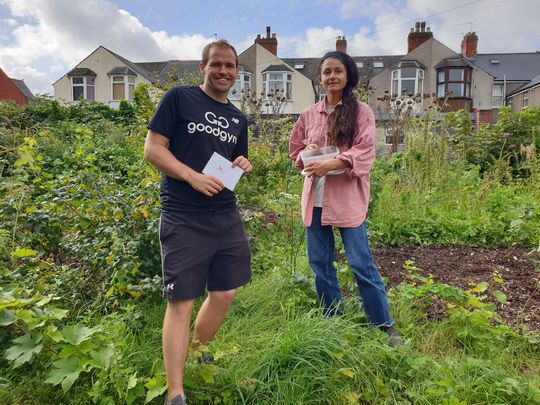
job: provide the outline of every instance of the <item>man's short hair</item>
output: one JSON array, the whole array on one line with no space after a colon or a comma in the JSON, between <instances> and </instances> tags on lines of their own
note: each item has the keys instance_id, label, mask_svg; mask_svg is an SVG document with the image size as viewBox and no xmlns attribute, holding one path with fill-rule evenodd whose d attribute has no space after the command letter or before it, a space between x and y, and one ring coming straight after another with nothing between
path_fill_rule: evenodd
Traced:
<instances>
[{"instance_id":1,"label":"man's short hair","mask_svg":"<svg viewBox=\"0 0 540 405\"><path fill-rule=\"evenodd\" d=\"M236 50L228 41L224 39L220 39L220 40L215 41L208 44L204 47L202 54L202 58L201 62L204 64L207 64L209 57L211 48L225 49L229 49L232 50L235 56L236 67L237 65L238 67L238 55Z\"/></svg>"}]
</instances>

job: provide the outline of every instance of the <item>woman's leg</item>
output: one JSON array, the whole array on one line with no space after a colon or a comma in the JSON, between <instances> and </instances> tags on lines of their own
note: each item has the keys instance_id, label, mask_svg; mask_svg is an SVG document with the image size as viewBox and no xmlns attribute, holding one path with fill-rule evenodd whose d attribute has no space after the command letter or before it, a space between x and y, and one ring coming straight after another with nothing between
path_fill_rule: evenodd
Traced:
<instances>
[{"instance_id":1,"label":"woman's leg","mask_svg":"<svg viewBox=\"0 0 540 405\"><path fill-rule=\"evenodd\" d=\"M370 249L365 224L365 223L355 228L340 228L341 234L349 264L353 271L369 322L374 326L390 326L394 323L390 316L389 311L387 297L383 281L374 263Z\"/></svg>"},{"instance_id":2,"label":"woman's leg","mask_svg":"<svg viewBox=\"0 0 540 405\"><path fill-rule=\"evenodd\" d=\"M323 305L325 315L334 315L336 309L336 305L341 301L341 294L334 264L334 238L331 226L321 226L321 217L322 209L315 206L313 214L312 226L306 228L307 251L309 263L315 277L315 285L318 296Z\"/></svg>"}]
</instances>

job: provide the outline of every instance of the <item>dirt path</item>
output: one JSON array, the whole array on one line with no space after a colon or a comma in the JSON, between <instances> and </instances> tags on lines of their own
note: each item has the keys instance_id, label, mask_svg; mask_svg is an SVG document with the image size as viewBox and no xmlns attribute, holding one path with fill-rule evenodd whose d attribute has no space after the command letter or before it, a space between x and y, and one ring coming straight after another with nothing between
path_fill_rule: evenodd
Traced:
<instances>
[{"instance_id":1,"label":"dirt path","mask_svg":"<svg viewBox=\"0 0 540 405\"><path fill-rule=\"evenodd\" d=\"M423 270L423 274L433 274L434 281L457 286L463 289L471 289L470 282L478 283L484 281L489 284L487 294L494 290L499 290L505 293L507 297L507 303L503 304L497 303L497 312L509 325L519 329L524 326L531 331L540 332L540 272L535 267L535 261L540 260L539 256L530 254L531 249L520 248L498 249L492 249L450 246L435 247L431 246L400 246L394 247L373 248L373 255L382 275L389 278L389 287L395 286L406 279L406 271L402 266L408 260L413 260L415 266ZM502 278L503 282L495 282L494 277Z\"/></svg>"}]
</instances>

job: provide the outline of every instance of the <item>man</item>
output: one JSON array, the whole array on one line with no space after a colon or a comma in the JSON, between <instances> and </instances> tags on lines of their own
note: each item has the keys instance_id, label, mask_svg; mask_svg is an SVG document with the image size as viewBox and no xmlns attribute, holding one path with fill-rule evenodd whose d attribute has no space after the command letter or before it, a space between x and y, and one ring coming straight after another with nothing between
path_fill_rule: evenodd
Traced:
<instances>
[{"instance_id":1,"label":"man","mask_svg":"<svg viewBox=\"0 0 540 405\"><path fill-rule=\"evenodd\" d=\"M213 153L218 153L232 162L232 167L239 167L246 173L253 169L247 158L247 121L243 114L228 101L227 96L238 75L238 57L235 49L224 39L209 44L204 48L199 68L205 79L201 86L173 88L165 94L149 126L143 157L164 174L161 186L161 215L159 231L163 271L164 293L167 303L162 336L164 363L167 376L168 392L165 403L171 405L187 405L183 385L185 362L189 344L190 322L194 301L208 290L208 295L196 316L192 348L208 344L221 326L238 287L249 282L251 275L249 246L242 222L237 210L235 196L218 178L201 173Z\"/></svg>"}]
</instances>

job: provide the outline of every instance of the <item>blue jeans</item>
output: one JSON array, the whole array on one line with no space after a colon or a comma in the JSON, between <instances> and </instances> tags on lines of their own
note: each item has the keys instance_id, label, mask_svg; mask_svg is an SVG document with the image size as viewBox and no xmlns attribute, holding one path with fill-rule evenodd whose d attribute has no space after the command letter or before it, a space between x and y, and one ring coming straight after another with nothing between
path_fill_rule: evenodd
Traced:
<instances>
[{"instance_id":1,"label":"blue jeans","mask_svg":"<svg viewBox=\"0 0 540 405\"><path fill-rule=\"evenodd\" d=\"M374 326L390 326L394 323L390 316L385 288L381 277L374 263L369 246L365 223L355 228L339 228L349 265L353 271L369 322ZM315 287L319 298L323 305L325 314L331 315L335 313L336 306L341 300L340 288L334 264L335 256L334 238L332 226L321 226L321 220L322 208L314 207L312 225L306 229L308 260L315 277Z\"/></svg>"}]
</instances>

